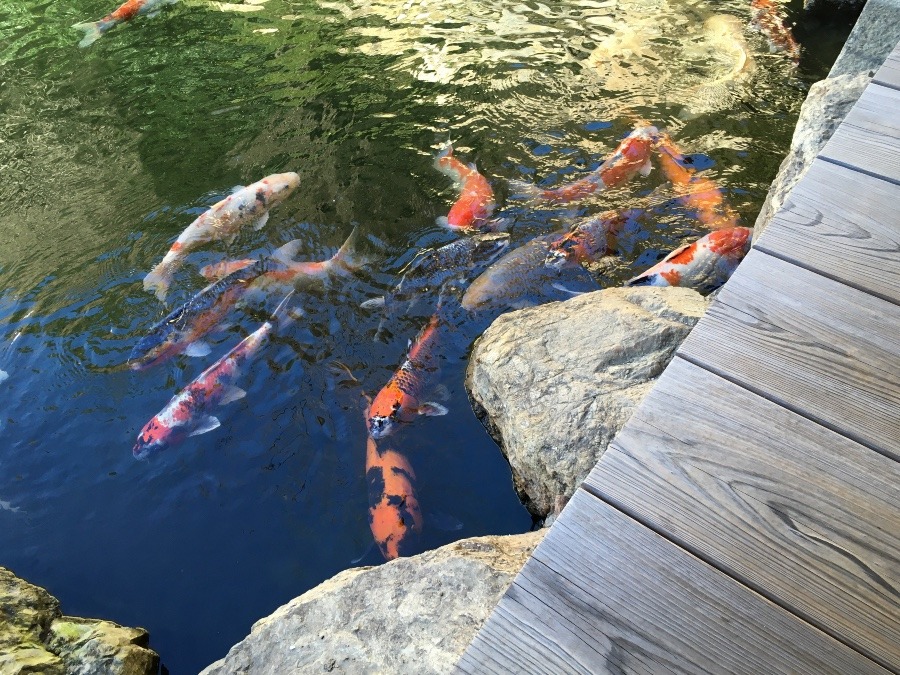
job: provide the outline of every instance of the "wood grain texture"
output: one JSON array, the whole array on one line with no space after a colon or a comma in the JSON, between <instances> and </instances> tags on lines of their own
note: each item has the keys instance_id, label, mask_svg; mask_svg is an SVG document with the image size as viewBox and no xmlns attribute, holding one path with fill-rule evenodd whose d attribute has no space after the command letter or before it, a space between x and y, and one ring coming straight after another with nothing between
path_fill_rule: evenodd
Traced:
<instances>
[{"instance_id":1,"label":"wood grain texture","mask_svg":"<svg viewBox=\"0 0 900 675\"><path fill-rule=\"evenodd\" d=\"M900 45L898 45L888 57L873 79L874 82L888 86L900 88Z\"/></svg>"},{"instance_id":2,"label":"wood grain texture","mask_svg":"<svg viewBox=\"0 0 900 675\"><path fill-rule=\"evenodd\" d=\"M815 160L755 244L757 248L894 302L900 302L900 209L895 207L900 200L900 186L827 162Z\"/></svg>"},{"instance_id":3,"label":"wood grain texture","mask_svg":"<svg viewBox=\"0 0 900 675\"><path fill-rule=\"evenodd\" d=\"M773 604L583 490L578 490L458 664L457 671L465 673L808 673L885 673L883 668Z\"/></svg>"},{"instance_id":4,"label":"wood grain texture","mask_svg":"<svg viewBox=\"0 0 900 675\"><path fill-rule=\"evenodd\" d=\"M678 354L842 434L895 459L900 457L900 307L753 249L679 349Z\"/></svg>"},{"instance_id":5,"label":"wood grain texture","mask_svg":"<svg viewBox=\"0 0 900 675\"><path fill-rule=\"evenodd\" d=\"M895 182L900 182L900 117L897 113L900 108L900 90L874 84L870 84L821 151L819 157L868 172Z\"/></svg>"},{"instance_id":6,"label":"wood grain texture","mask_svg":"<svg viewBox=\"0 0 900 675\"><path fill-rule=\"evenodd\" d=\"M590 489L644 523L837 638L888 667L900 670L900 464L853 442L694 365L676 357L585 482Z\"/></svg>"}]
</instances>

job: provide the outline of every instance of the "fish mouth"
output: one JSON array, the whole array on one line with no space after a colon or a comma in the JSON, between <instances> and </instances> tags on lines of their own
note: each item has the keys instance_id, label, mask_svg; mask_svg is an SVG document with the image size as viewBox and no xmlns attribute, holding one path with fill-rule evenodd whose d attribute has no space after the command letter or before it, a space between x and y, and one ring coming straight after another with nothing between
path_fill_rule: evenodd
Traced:
<instances>
[{"instance_id":1,"label":"fish mouth","mask_svg":"<svg viewBox=\"0 0 900 675\"><path fill-rule=\"evenodd\" d=\"M145 442L139 439L133 448L132 452L135 459L140 460L146 460L152 455L164 450L170 445L162 439L154 439L148 442Z\"/></svg>"},{"instance_id":2,"label":"fish mouth","mask_svg":"<svg viewBox=\"0 0 900 675\"><path fill-rule=\"evenodd\" d=\"M382 416L374 416L369 419L368 428L369 426L369 435L376 440L386 437L393 431L393 424L390 418Z\"/></svg>"},{"instance_id":3,"label":"fish mouth","mask_svg":"<svg viewBox=\"0 0 900 675\"><path fill-rule=\"evenodd\" d=\"M547 255L544 262L545 266L555 269L561 269L568 261L566 254L562 251L558 250L550 250Z\"/></svg>"}]
</instances>

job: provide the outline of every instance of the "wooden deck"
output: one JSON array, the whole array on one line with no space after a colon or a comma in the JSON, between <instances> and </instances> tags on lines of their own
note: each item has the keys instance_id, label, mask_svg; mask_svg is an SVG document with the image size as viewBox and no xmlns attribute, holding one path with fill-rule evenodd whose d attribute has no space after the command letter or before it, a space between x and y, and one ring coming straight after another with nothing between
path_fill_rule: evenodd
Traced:
<instances>
[{"instance_id":1,"label":"wooden deck","mask_svg":"<svg viewBox=\"0 0 900 675\"><path fill-rule=\"evenodd\" d=\"M562 513L457 665L465 673L719 672L724 673L900 673L900 45L874 79L645 400Z\"/></svg>"}]
</instances>

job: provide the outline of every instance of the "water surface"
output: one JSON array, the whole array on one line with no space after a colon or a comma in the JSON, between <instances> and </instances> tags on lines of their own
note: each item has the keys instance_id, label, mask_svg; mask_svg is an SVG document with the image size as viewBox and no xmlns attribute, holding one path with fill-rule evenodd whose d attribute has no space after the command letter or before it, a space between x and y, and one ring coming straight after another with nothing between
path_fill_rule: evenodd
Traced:
<instances>
[{"instance_id":1,"label":"water surface","mask_svg":"<svg viewBox=\"0 0 900 675\"><path fill-rule=\"evenodd\" d=\"M379 319L357 305L382 290L419 247L452 240L433 221L447 212L455 194L447 179L431 167L433 154L448 138L491 179L516 243L605 208L647 207L646 226L599 275L603 285L620 282L699 229L672 201L658 172L575 207L535 209L507 199L509 178L557 184L595 167L641 117L667 129L725 191L748 225L752 223L786 149L808 83L823 76L849 27L803 24L804 59L798 72L747 27L748 2L716 2L715 11L735 18L753 65L732 78L733 48L710 31L711 3L663 0L527 2L508 1L259 0L248 13L194 0L118 28L84 50L70 24L100 17L113 8L102 0L3 2L0 9L0 369L9 373L0 390L0 563L56 594L66 612L147 627L170 673L196 673L247 633L252 622L359 559L359 564L379 564L367 523L362 419L356 392L335 385L325 365L336 360L349 366L371 395L388 380L424 317L395 322L386 343L371 340ZM265 350L241 383L250 395L221 412L222 427L148 462L135 462L130 451L138 430L184 385L262 320L266 307L234 313L207 360L182 357L142 374L117 370L136 341L167 309L141 287L142 278L189 222L233 187L287 169L300 172L303 186L273 212L266 228L194 255L171 293L175 301L202 287L194 266L229 256L257 255L298 237L304 259L325 259L358 223L374 260L362 278L301 299L309 317ZM462 384L468 348L482 326L474 320L448 337L441 374L451 414L412 424L393 440L414 464L426 521L423 549L464 537L526 531L532 522L515 495L505 460L470 410Z\"/></svg>"}]
</instances>

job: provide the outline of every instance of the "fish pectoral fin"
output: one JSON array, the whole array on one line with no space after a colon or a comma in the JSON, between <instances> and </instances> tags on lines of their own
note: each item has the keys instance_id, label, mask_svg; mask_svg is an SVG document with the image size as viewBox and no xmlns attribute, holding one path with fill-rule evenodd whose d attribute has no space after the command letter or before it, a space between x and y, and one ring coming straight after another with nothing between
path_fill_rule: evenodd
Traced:
<instances>
[{"instance_id":1,"label":"fish pectoral fin","mask_svg":"<svg viewBox=\"0 0 900 675\"><path fill-rule=\"evenodd\" d=\"M451 394L449 389L445 384L440 384L435 387L433 395L437 398L442 401L447 401L451 398Z\"/></svg>"},{"instance_id":2,"label":"fish pectoral fin","mask_svg":"<svg viewBox=\"0 0 900 675\"><path fill-rule=\"evenodd\" d=\"M435 219L435 221L438 226L445 227L449 227L449 219L445 216L441 216Z\"/></svg>"},{"instance_id":3,"label":"fish pectoral fin","mask_svg":"<svg viewBox=\"0 0 900 675\"><path fill-rule=\"evenodd\" d=\"M268 221L270 213L266 212L256 220L253 224L253 229L258 231L265 226Z\"/></svg>"},{"instance_id":4,"label":"fish pectoral fin","mask_svg":"<svg viewBox=\"0 0 900 675\"><path fill-rule=\"evenodd\" d=\"M385 306L385 296L378 296L365 301L360 304L360 308L366 309L368 310L382 308Z\"/></svg>"},{"instance_id":5,"label":"fish pectoral fin","mask_svg":"<svg viewBox=\"0 0 900 675\"><path fill-rule=\"evenodd\" d=\"M569 295L573 296L577 296L587 293L584 291L577 291L570 289L561 283L556 282L549 284L554 288Z\"/></svg>"},{"instance_id":6,"label":"fish pectoral fin","mask_svg":"<svg viewBox=\"0 0 900 675\"><path fill-rule=\"evenodd\" d=\"M209 344L203 341L195 341L188 345L184 352L187 355L191 357L204 357L210 354L211 348Z\"/></svg>"},{"instance_id":7,"label":"fish pectoral fin","mask_svg":"<svg viewBox=\"0 0 900 675\"><path fill-rule=\"evenodd\" d=\"M450 532L459 531L464 527L464 523L460 520L449 514L438 511L436 512L426 512L424 519L429 525L441 531Z\"/></svg>"},{"instance_id":8,"label":"fish pectoral fin","mask_svg":"<svg viewBox=\"0 0 900 675\"><path fill-rule=\"evenodd\" d=\"M647 177L651 172L653 168L649 158L648 158L639 170L640 175Z\"/></svg>"},{"instance_id":9,"label":"fish pectoral fin","mask_svg":"<svg viewBox=\"0 0 900 675\"><path fill-rule=\"evenodd\" d=\"M248 393L244 390L235 386L227 387L221 400L220 401L220 405L225 405L244 398Z\"/></svg>"},{"instance_id":10,"label":"fish pectoral fin","mask_svg":"<svg viewBox=\"0 0 900 675\"><path fill-rule=\"evenodd\" d=\"M204 434L221 426L221 422L215 416L205 416L200 421L198 425L188 436L195 436Z\"/></svg>"},{"instance_id":11,"label":"fish pectoral fin","mask_svg":"<svg viewBox=\"0 0 900 675\"><path fill-rule=\"evenodd\" d=\"M238 184L234 186L230 189L229 194L234 194L245 188L246 186Z\"/></svg>"},{"instance_id":12,"label":"fish pectoral fin","mask_svg":"<svg viewBox=\"0 0 900 675\"><path fill-rule=\"evenodd\" d=\"M426 402L417 409L418 415L433 416L440 416L445 415L450 411L444 406L435 402Z\"/></svg>"}]
</instances>

